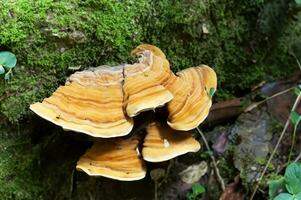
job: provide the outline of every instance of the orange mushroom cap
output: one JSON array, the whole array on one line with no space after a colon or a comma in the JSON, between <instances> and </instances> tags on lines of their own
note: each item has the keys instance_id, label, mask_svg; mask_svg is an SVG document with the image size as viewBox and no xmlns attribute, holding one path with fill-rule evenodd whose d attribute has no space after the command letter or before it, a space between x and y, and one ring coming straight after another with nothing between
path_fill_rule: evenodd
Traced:
<instances>
[{"instance_id":1,"label":"orange mushroom cap","mask_svg":"<svg viewBox=\"0 0 301 200\"><path fill-rule=\"evenodd\" d=\"M80 171L84 171L91 176L101 176L113 179L124 181L132 181L142 179L146 176L146 171L144 167L143 162L140 158L139 153L137 148L138 140L134 138L130 138L128 139L104 139L100 141L94 143L92 147L83 155L77 163L76 169Z\"/></svg>"},{"instance_id":2,"label":"orange mushroom cap","mask_svg":"<svg viewBox=\"0 0 301 200\"><path fill-rule=\"evenodd\" d=\"M143 143L142 154L144 160L151 162L159 162L166 161L189 152L196 152L200 149L200 145L198 141L193 138L191 133L187 132L173 130L168 126L162 124L158 122L150 123L146 128L147 133Z\"/></svg>"},{"instance_id":3,"label":"orange mushroom cap","mask_svg":"<svg viewBox=\"0 0 301 200\"><path fill-rule=\"evenodd\" d=\"M138 46L133 50L132 50L131 54L134 55L138 55L148 50L149 51L153 52L154 55L163 58L161 59L165 59L166 57L164 53L163 53L161 49L153 45L147 44L142 44Z\"/></svg>"},{"instance_id":4,"label":"orange mushroom cap","mask_svg":"<svg viewBox=\"0 0 301 200\"><path fill-rule=\"evenodd\" d=\"M203 65L198 67L190 68L181 71L177 73L177 76L173 74L169 67L169 63L164 53L158 48L152 45L146 44L141 44L132 51L132 54L140 55L147 51L151 51L154 55L160 57L163 61L163 68L168 74L161 80L160 84L170 91L174 97L171 101L167 103L168 110L169 112L168 123L173 129L180 130L190 130L195 128L204 121L208 114L212 104L211 97L209 93L216 90L217 80L214 70L207 66Z\"/></svg>"},{"instance_id":5,"label":"orange mushroom cap","mask_svg":"<svg viewBox=\"0 0 301 200\"><path fill-rule=\"evenodd\" d=\"M132 65L126 65L124 68L124 72L125 78L123 87L125 95L126 109L128 116L133 117L137 115L141 112L149 110L153 110L157 107L161 107L172 99L173 95L161 84L164 80L168 79L169 75L168 71L164 70L163 65L163 61L160 57L154 56L152 52L148 51L144 51L140 60L140 62Z\"/></svg>"},{"instance_id":6,"label":"orange mushroom cap","mask_svg":"<svg viewBox=\"0 0 301 200\"><path fill-rule=\"evenodd\" d=\"M144 111L167 105L168 114L167 125L156 122L149 124L146 128L146 136L143 143L142 151L143 159L152 162L159 162L168 160L188 152L195 152L200 149L200 145L187 130L195 129L208 115L212 102L211 97L217 86L217 79L214 70L204 65L183 70L175 75L170 69L170 65L164 53L157 47L147 44L141 44L131 52L140 56L139 63L114 67L103 66L73 74L68 80L65 86L60 86L49 98L45 98L42 103L31 104L30 109L40 116L66 129L84 133L94 137L109 138L97 141L79 160L76 168L92 176L102 176L115 179L128 181L141 179L145 177L146 172L137 147L139 141L133 137L128 139L116 138L111 137L125 136L133 130L133 117Z\"/></svg>"},{"instance_id":7,"label":"orange mushroom cap","mask_svg":"<svg viewBox=\"0 0 301 200\"><path fill-rule=\"evenodd\" d=\"M123 67L99 67L91 71L84 71L75 73L69 78L69 82L64 86L60 86L49 98L44 99L42 103L31 104L30 109L43 118L66 129L87 134L96 137L101 137L106 138L127 135L133 129L133 120L125 115L123 109L123 93L122 89L123 73Z\"/></svg>"},{"instance_id":8,"label":"orange mushroom cap","mask_svg":"<svg viewBox=\"0 0 301 200\"><path fill-rule=\"evenodd\" d=\"M208 114L212 103L211 94L209 94L210 90L216 90L217 80L214 70L207 66L204 65L197 67L188 68L177 73L178 77L174 76L166 83L165 87L174 95L174 99L168 103L168 110L169 112L168 123L171 128L178 130L190 130L195 128L204 121Z\"/></svg>"},{"instance_id":9,"label":"orange mushroom cap","mask_svg":"<svg viewBox=\"0 0 301 200\"><path fill-rule=\"evenodd\" d=\"M162 50L157 47L153 45L147 44L141 44L133 50L132 50L131 54L134 55L138 55L138 56L143 54L148 51L152 52L152 53L155 57L159 57L161 58L163 62L163 66L162 66L164 71L166 72L165 77L166 78L161 79L160 85L161 84L167 81L170 75L174 73L170 70L170 65L168 60L167 60L165 55L162 51Z\"/></svg>"}]
</instances>

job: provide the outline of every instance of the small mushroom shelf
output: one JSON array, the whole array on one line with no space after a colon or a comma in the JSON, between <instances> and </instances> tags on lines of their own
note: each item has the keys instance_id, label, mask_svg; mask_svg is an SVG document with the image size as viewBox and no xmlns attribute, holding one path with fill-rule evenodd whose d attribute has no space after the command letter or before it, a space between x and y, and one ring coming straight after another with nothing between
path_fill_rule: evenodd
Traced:
<instances>
[{"instance_id":1,"label":"small mushroom shelf","mask_svg":"<svg viewBox=\"0 0 301 200\"><path fill-rule=\"evenodd\" d=\"M127 181L139 180L145 177L146 171L144 160L150 162L160 162L168 160L188 152L197 152L200 148L199 142L195 140L189 131L200 125L208 115L212 102L212 97L217 85L217 78L214 70L205 65L185 69L175 74L170 69L170 65L164 53L157 47L147 44L142 44L133 50L132 54L140 56L139 61L133 64L127 64L114 67L102 66L75 73L69 77L65 85L58 88L49 98L45 98L42 102L30 105L30 109L41 117L67 130L78 132L97 138L92 147L81 157L77 163L76 169L86 172L89 176L102 176L118 180ZM144 138L134 133L134 118L140 118L142 112L156 110L163 106L168 113L166 117L160 120L152 120L145 125L146 134Z\"/></svg>"}]
</instances>

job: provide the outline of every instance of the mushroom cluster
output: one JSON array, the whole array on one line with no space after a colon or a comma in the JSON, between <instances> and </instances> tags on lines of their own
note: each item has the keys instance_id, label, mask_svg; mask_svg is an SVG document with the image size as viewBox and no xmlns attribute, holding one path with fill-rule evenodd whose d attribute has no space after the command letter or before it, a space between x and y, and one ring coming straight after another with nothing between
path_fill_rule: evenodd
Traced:
<instances>
[{"instance_id":1,"label":"mushroom cluster","mask_svg":"<svg viewBox=\"0 0 301 200\"><path fill-rule=\"evenodd\" d=\"M133 50L132 54L140 56L138 63L121 65L116 67L102 66L75 73L69 77L65 85L58 88L49 98L45 98L41 103L35 103L30 106L31 110L41 117L67 130L83 133L96 138L93 145L78 161L76 169L83 171L92 176L102 176L114 179L128 181L143 179L146 173L144 161L153 162L161 162L189 152L197 152L200 148L200 144L189 131L197 127L207 116L212 103L211 97L216 89L217 79L214 70L204 65L185 69L175 74L171 71L169 63L164 53L157 47L147 44L142 44ZM157 110L151 114L156 115L156 111L164 108L167 112L167 117L152 118L152 120L146 123L145 136L138 135L133 129L135 119L141 116L141 112Z\"/></svg>"}]
</instances>

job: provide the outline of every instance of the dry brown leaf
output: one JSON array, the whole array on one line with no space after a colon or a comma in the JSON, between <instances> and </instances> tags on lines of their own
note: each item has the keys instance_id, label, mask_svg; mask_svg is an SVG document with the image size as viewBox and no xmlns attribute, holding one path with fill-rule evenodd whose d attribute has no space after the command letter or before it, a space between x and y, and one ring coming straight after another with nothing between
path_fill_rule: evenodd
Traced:
<instances>
[{"instance_id":1,"label":"dry brown leaf","mask_svg":"<svg viewBox=\"0 0 301 200\"><path fill-rule=\"evenodd\" d=\"M240 178L238 174L234 179L234 182L226 186L226 188L219 199L220 200L244 200L245 195L244 194L243 188L240 183Z\"/></svg>"}]
</instances>

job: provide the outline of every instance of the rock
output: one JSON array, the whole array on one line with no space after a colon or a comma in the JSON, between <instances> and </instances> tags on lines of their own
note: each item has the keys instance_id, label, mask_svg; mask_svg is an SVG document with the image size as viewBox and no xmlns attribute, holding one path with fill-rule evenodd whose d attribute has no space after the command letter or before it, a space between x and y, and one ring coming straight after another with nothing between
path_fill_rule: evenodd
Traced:
<instances>
[{"instance_id":1,"label":"rock","mask_svg":"<svg viewBox=\"0 0 301 200\"><path fill-rule=\"evenodd\" d=\"M181 178L182 181L188 184L193 184L199 181L203 175L204 176L207 172L208 166L206 162L204 161L202 161L202 162L198 164L192 165L188 167L179 174Z\"/></svg>"},{"instance_id":2,"label":"rock","mask_svg":"<svg viewBox=\"0 0 301 200\"><path fill-rule=\"evenodd\" d=\"M235 147L234 154L234 164L237 169L240 170L240 175L245 183L249 184L253 182L257 178L259 174L256 169L261 169L261 165L260 162L266 160L270 151L269 145L272 138L271 125L271 121L270 117L267 113L265 108L261 109L255 109L248 113L243 113L238 119L233 129L231 134L236 137L241 142Z\"/></svg>"},{"instance_id":3,"label":"rock","mask_svg":"<svg viewBox=\"0 0 301 200\"><path fill-rule=\"evenodd\" d=\"M74 31L69 34L68 35L69 39L75 42L76 43L84 43L86 41L86 37L84 33L80 31L76 30Z\"/></svg>"},{"instance_id":4,"label":"rock","mask_svg":"<svg viewBox=\"0 0 301 200\"><path fill-rule=\"evenodd\" d=\"M208 25L209 24L203 23L202 26L202 32L205 34L209 34Z\"/></svg>"},{"instance_id":5,"label":"rock","mask_svg":"<svg viewBox=\"0 0 301 200\"><path fill-rule=\"evenodd\" d=\"M287 119L290 114L290 112L296 98L296 96L292 90L276 97L272 98L271 99L267 101L267 104L268 112L272 115L280 122L284 125ZM267 96L271 96L295 86L300 82L301 76L301 72L297 73L293 76L286 80L278 81L273 82L265 84L261 89L261 93ZM301 113L301 105L299 104L297 108L297 112ZM292 131L292 125L288 128ZM301 131L300 127L298 131Z\"/></svg>"}]
</instances>

